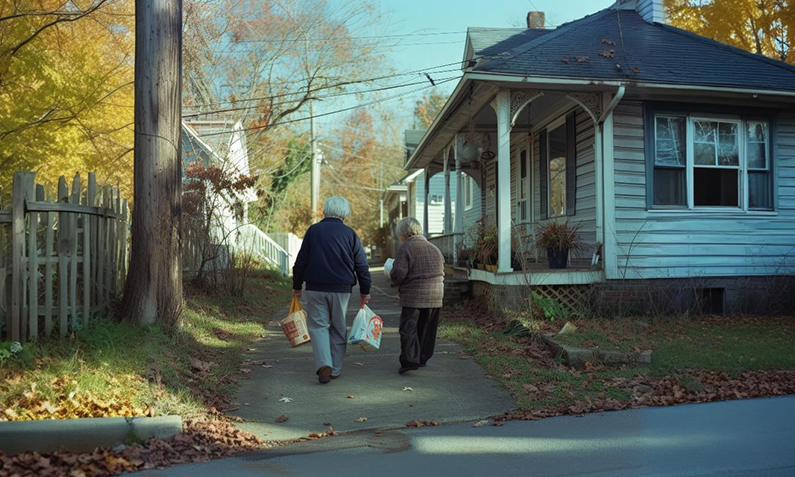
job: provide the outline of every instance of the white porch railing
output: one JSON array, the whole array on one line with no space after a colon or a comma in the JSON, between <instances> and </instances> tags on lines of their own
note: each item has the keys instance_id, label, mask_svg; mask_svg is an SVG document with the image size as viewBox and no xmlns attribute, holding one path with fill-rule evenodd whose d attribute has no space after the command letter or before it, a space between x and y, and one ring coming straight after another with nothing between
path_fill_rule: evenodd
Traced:
<instances>
[{"instance_id":1,"label":"white porch railing","mask_svg":"<svg viewBox=\"0 0 795 477\"><path fill-rule=\"evenodd\" d=\"M237 251L244 251L252 253L269 263L277 267L284 277L289 274L289 256L288 252L256 226L249 224L245 224L240 227L237 232L237 240L234 241L232 247Z\"/></svg>"},{"instance_id":2,"label":"white porch railing","mask_svg":"<svg viewBox=\"0 0 795 477\"><path fill-rule=\"evenodd\" d=\"M439 248L443 255L446 263L454 265L457 259L457 246L463 239L463 233L451 233L453 234L448 234L431 237L428 240L433 244Z\"/></svg>"}]
</instances>

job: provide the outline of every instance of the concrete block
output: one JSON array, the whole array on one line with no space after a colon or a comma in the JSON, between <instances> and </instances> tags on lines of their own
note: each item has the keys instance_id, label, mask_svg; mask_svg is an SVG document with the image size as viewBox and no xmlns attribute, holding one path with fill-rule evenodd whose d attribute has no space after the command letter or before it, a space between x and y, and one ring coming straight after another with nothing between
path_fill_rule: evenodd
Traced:
<instances>
[{"instance_id":1,"label":"concrete block","mask_svg":"<svg viewBox=\"0 0 795 477\"><path fill-rule=\"evenodd\" d=\"M6 454L14 454L27 451L45 453L57 451L62 447L75 452L89 452L98 447L113 447L128 441L132 434L143 440L153 436L165 438L181 433L182 429L182 421L180 416L164 416L151 418L95 418L0 422L0 450Z\"/></svg>"}]
</instances>

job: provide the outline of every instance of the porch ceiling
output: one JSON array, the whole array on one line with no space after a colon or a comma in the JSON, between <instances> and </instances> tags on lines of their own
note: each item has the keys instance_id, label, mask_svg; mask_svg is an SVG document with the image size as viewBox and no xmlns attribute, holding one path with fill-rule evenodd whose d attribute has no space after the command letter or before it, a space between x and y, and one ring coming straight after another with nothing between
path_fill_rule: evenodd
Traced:
<instances>
[{"instance_id":1,"label":"porch ceiling","mask_svg":"<svg viewBox=\"0 0 795 477\"><path fill-rule=\"evenodd\" d=\"M614 90L614 85L596 84L568 84L562 80L560 85L554 82L545 84L532 84L521 82L483 80L488 74L478 73L476 79L472 79L469 74L464 76L442 111L424 137L406 166L406 170L419 169L433 165L434 161L440 163L443 150L452 142L456 134L466 130L471 118L475 120L477 130L485 131L496 130L496 117L488 106L498 91L505 89L514 90L529 89L547 92L544 96L534 101L533 109L539 109L531 115L543 117L541 110L551 110L552 103L558 103L568 92L595 93ZM526 116L520 118L514 127L514 131L527 131L528 127Z\"/></svg>"}]
</instances>

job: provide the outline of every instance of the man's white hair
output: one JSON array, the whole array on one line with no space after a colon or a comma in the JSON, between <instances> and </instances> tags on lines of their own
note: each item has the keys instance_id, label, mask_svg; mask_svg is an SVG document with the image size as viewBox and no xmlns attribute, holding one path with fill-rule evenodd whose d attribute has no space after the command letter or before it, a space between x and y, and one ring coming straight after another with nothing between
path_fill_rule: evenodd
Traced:
<instances>
[{"instance_id":1,"label":"man's white hair","mask_svg":"<svg viewBox=\"0 0 795 477\"><path fill-rule=\"evenodd\" d=\"M328 197L324 202L323 207L324 216L327 218L336 218L344 220L350 215L350 205L348 200L339 196Z\"/></svg>"},{"instance_id":2,"label":"man's white hair","mask_svg":"<svg viewBox=\"0 0 795 477\"><path fill-rule=\"evenodd\" d=\"M397 228L397 232L399 236L403 236L407 238L418 235L422 235L423 231L420 222L416 219L412 217L405 217L398 223Z\"/></svg>"}]
</instances>

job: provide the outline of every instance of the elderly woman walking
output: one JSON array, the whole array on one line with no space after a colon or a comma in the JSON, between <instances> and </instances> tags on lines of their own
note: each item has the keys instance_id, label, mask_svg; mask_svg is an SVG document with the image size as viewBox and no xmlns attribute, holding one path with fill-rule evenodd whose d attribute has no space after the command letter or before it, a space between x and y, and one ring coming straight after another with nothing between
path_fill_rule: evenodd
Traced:
<instances>
[{"instance_id":1,"label":"elderly woman walking","mask_svg":"<svg viewBox=\"0 0 795 477\"><path fill-rule=\"evenodd\" d=\"M320 222L309 227L305 235L293 269L293 290L296 297L302 296L302 285L306 283L306 305L309 333L313 347L315 367L320 384L324 384L340 376L347 339L346 313L353 286L358 282L362 301L366 303L370 298L371 278L364 249L358 235L342 222L350 215L350 203L342 197L331 197L325 200L323 208L325 218Z\"/></svg>"},{"instance_id":2,"label":"elderly woman walking","mask_svg":"<svg viewBox=\"0 0 795 477\"><path fill-rule=\"evenodd\" d=\"M402 243L397 252L390 276L393 286L399 286L400 304L402 308L399 329L401 341L400 374L424 367L433 354L435 346L439 316L443 301L444 287L444 259L441 251L423 237L421 224L413 217L406 217L398 223L397 232Z\"/></svg>"}]
</instances>

